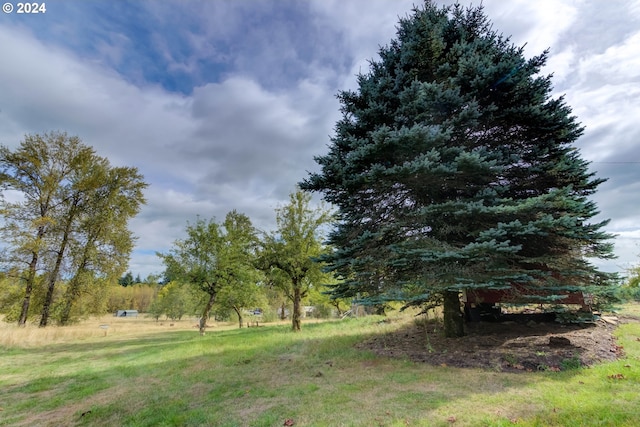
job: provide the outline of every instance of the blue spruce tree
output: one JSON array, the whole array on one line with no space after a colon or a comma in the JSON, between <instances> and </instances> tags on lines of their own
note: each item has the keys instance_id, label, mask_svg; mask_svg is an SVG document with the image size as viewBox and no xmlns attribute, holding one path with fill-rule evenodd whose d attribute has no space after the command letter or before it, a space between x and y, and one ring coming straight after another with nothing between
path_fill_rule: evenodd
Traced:
<instances>
[{"instance_id":1,"label":"blue spruce tree","mask_svg":"<svg viewBox=\"0 0 640 427\"><path fill-rule=\"evenodd\" d=\"M376 305L393 300L413 305L443 304L446 336L463 336L464 326L459 297L461 291L471 289L508 289L517 283L542 291L552 301L564 292L611 284L609 275L597 270L588 258L612 258L611 236L601 230L606 222L589 222L599 211L589 198L604 180L594 176L574 145L584 131L561 96L553 99L551 77L538 74L547 59L547 52L526 60L521 49L493 30L481 6L468 8L457 5L439 8L429 0L398 23L397 38L379 51L380 59L371 61L369 73L358 75L358 90L340 92L342 118L337 123L328 154L315 159L322 169L301 182L302 189L322 192L326 201L338 207L338 223L329 240L336 250L324 259L342 282L331 291L341 297L360 295Z\"/></svg>"}]
</instances>

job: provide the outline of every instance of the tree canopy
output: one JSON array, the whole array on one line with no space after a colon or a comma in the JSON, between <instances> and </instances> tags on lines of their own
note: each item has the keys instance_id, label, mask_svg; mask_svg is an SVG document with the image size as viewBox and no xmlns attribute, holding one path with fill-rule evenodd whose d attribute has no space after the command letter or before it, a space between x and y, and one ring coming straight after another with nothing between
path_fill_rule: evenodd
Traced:
<instances>
[{"instance_id":1,"label":"tree canopy","mask_svg":"<svg viewBox=\"0 0 640 427\"><path fill-rule=\"evenodd\" d=\"M24 285L24 297L18 323L23 326L28 319L32 292L39 274L47 284L40 317L40 326L47 326L54 301L54 289L62 274L71 278L59 320L63 323L69 320L70 311L79 292L96 278L116 278L125 270L133 244L133 235L128 229L128 221L137 214L145 200L142 192L147 185L135 167L112 167L106 158L98 156L92 148L84 144L78 137L59 132L28 135L16 150L0 146L0 182L3 190L13 190L18 196L16 201L0 200L4 220L0 231L9 246L8 257L3 261L16 271Z\"/></svg>"},{"instance_id":2,"label":"tree canopy","mask_svg":"<svg viewBox=\"0 0 640 427\"><path fill-rule=\"evenodd\" d=\"M321 237L322 228L327 225L330 219L329 211L322 208L313 209L309 206L311 198L310 194L299 190L290 195L289 203L276 211L277 230L273 233L264 236L263 245L258 262L259 267L265 272L273 285L279 287L293 303L292 324L292 329L298 332L301 328L301 300L306 297L310 287L323 285L324 276L321 263L317 262L319 257L327 252L327 248L323 244Z\"/></svg>"},{"instance_id":3,"label":"tree canopy","mask_svg":"<svg viewBox=\"0 0 640 427\"><path fill-rule=\"evenodd\" d=\"M562 97L552 97L552 77L539 75L547 59L547 51L527 60L521 49L494 30L482 7L465 8L458 4L440 8L429 0L398 23L397 38L379 51L379 59L370 61L370 72L358 76L358 90L339 92L342 116L338 122L327 154L316 158L321 170L300 183L303 189L322 192L326 200L338 207L338 224L328 240L337 249L325 258L333 272L344 280L333 288L335 296L363 296L372 301L402 300L409 304L444 303L446 332L450 337L464 334L458 292L474 288L509 288L516 282L555 293L606 284L608 277L587 260L591 257L612 258L611 236L601 231L606 222L590 223L598 213L596 205L588 199L604 180L594 177L574 144L584 132Z\"/></svg>"},{"instance_id":4,"label":"tree canopy","mask_svg":"<svg viewBox=\"0 0 640 427\"><path fill-rule=\"evenodd\" d=\"M256 232L247 216L236 211L230 211L221 225L212 219L207 221L199 218L194 224L188 224L186 228L187 237L174 242L173 248L166 254L157 254L162 258L167 270L165 276L182 283L193 286L207 295L207 299L200 320L200 333L204 335L208 318L218 295L224 287L234 287L244 285L251 282L255 277L255 268L253 264L253 260L257 243Z\"/></svg>"}]
</instances>

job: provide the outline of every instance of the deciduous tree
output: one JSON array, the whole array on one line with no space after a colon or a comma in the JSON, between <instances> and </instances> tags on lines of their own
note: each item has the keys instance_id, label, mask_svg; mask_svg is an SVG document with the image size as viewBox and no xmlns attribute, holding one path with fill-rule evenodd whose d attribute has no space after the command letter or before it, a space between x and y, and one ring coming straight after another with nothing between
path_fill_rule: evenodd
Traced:
<instances>
[{"instance_id":1,"label":"deciduous tree","mask_svg":"<svg viewBox=\"0 0 640 427\"><path fill-rule=\"evenodd\" d=\"M150 307L149 311L156 320L163 314L173 320L180 320L185 314L193 312L194 305L193 296L188 287L177 282L170 282L162 287L153 301Z\"/></svg>"},{"instance_id":2,"label":"deciduous tree","mask_svg":"<svg viewBox=\"0 0 640 427\"><path fill-rule=\"evenodd\" d=\"M326 278L322 270L322 263L317 259L328 250L322 243L322 232L331 219L330 213L324 208L311 209L310 205L311 195L299 190L290 195L289 203L276 211L277 230L263 238L263 246L258 264L271 280L274 285L280 287L293 304L292 321L292 329L298 332L301 328L301 301L306 296L310 286L320 286Z\"/></svg>"},{"instance_id":3,"label":"deciduous tree","mask_svg":"<svg viewBox=\"0 0 640 427\"><path fill-rule=\"evenodd\" d=\"M18 269L25 284L24 297L18 323L24 325L28 317L32 294L38 271L46 278L46 291L42 305L40 326L47 326L54 297L54 291L65 266L73 265L78 271L65 271L70 276L86 270L101 273L126 263L132 247L132 238L126 224L138 211L144 201L142 190L147 186L135 168L112 168L107 159L98 156L92 148L83 144L78 137L59 132L28 135L15 151L0 146L0 177L3 190L12 190L17 196L17 201L8 202L3 198L1 209L5 215L1 233L9 245L9 264L23 267ZM72 248L85 247L85 251L76 250L75 254L83 253L84 261L70 260ZM110 262L97 269L98 259L106 250ZM115 234L119 234L118 257L114 259L113 238ZM75 286L80 276L71 282ZM91 221L94 225L92 229L87 226ZM90 252L87 245L94 247Z\"/></svg>"},{"instance_id":4,"label":"deciduous tree","mask_svg":"<svg viewBox=\"0 0 640 427\"><path fill-rule=\"evenodd\" d=\"M42 257L47 245L45 239L55 224L53 211L61 202L58 196L59 188L73 171L70 165L70 159L77 155L81 145L79 138L56 133L41 135L27 135L15 152L4 146L0 146L0 175L3 190L11 190L17 193L21 200L14 202L8 202L3 198L2 210L5 216L2 230L4 239L9 245L9 256L7 260L9 264L21 266L21 279L24 283L24 295L18 324L24 326L27 321L32 293L38 271L42 268Z\"/></svg>"},{"instance_id":5,"label":"deciduous tree","mask_svg":"<svg viewBox=\"0 0 640 427\"><path fill-rule=\"evenodd\" d=\"M102 282L93 280L98 277L114 283L126 268L133 247L134 237L127 224L139 211L144 201L142 191L146 186L136 168L128 167L111 167L107 164L93 189L84 202L82 211L78 216L75 231L76 238L72 239L72 247L69 253L71 278L68 283L60 316L59 323L64 325L69 322L72 308L81 293L93 284Z\"/></svg>"},{"instance_id":6,"label":"deciduous tree","mask_svg":"<svg viewBox=\"0 0 640 427\"><path fill-rule=\"evenodd\" d=\"M244 278L235 280L227 286L223 287L218 295L217 304L224 309L233 311L237 316L239 328L244 327L244 311L249 308L260 307L266 300L259 285L260 278L260 272L252 265L247 267Z\"/></svg>"},{"instance_id":7,"label":"deciduous tree","mask_svg":"<svg viewBox=\"0 0 640 427\"><path fill-rule=\"evenodd\" d=\"M201 335L205 333L207 321L218 294L224 287L229 286L249 280L248 275L252 268L252 259L256 244L255 231L249 218L245 215L232 210L227 215L223 224L219 224L212 220L206 221L199 219L193 224L187 224L187 237L181 240L177 240L168 254L157 254L162 258L167 270L165 276L194 286L205 293L208 297L201 316L199 327Z\"/></svg>"}]
</instances>

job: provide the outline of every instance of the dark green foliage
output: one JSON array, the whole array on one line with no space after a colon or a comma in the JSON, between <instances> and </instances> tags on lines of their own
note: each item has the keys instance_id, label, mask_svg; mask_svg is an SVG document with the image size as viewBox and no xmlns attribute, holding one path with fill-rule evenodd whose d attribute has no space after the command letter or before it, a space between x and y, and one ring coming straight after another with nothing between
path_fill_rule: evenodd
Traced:
<instances>
[{"instance_id":1,"label":"dark green foliage","mask_svg":"<svg viewBox=\"0 0 640 427\"><path fill-rule=\"evenodd\" d=\"M207 299L200 320L200 333L204 336L207 320L218 295L226 287L238 288L252 282L256 277L253 261L257 244L256 231L247 216L234 210L228 213L222 225L212 220L206 221L199 218L195 224L188 224L186 228L187 238L175 241L172 249L166 254L158 253L166 267L165 277L170 277L181 283L187 284L207 295Z\"/></svg>"},{"instance_id":2,"label":"dark green foliage","mask_svg":"<svg viewBox=\"0 0 640 427\"><path fill-rule=\"evenodd\" d=\"M126 287L135 284L134 279L132 274L129 270L125 275L118 279L118 283L122 286Z\"/></svg>"},{"instance_id":3,"label":"dark green foliage","mask_svg":"<svg viewBox=\"0 0 640 427\"><path fill-rule=\"evenodd\" d=\"M538 75L547 58L547 52L527 60L522 50L493 30L481 7L465 9L461 5L439 8L429 1L400 21L396 39L379 51L380 59L371 62L369 73L358 76L358 90L339 93L343 118L339 120L327 155L316 158L323 170L302 182L302 189L323 192L325 200L339 207L339 224L328 240L337 248L326 260L335 274L344 279L333 290L336 296L365 296L372 302L399 300L416 305L443 300L467 288L504 288L515 282L553 291L582 289L590 285L607 285L610 278L587 261L587 257L612 257L611 236L600 231L606 222L593 224L588 221L599 213L594 203L587 199L604 180L595 178L573 144L584 131L562 98L551 98L551 77ZM448 333L459 335L460 324Z\"/></svg>"},{"instance_id":4,"label":"dark green foliage","mask_svg":"<svg viewBox=\"0 0 640 427\"><path fill-rule=\"evenodd\" d=\"M118 279L118 284L124 287L142 283L148 283L148 278L143 281L138 273L134 279L132 272L128 271L127 271L125 275L124 275Z\"/></svg>"}]
</instances>

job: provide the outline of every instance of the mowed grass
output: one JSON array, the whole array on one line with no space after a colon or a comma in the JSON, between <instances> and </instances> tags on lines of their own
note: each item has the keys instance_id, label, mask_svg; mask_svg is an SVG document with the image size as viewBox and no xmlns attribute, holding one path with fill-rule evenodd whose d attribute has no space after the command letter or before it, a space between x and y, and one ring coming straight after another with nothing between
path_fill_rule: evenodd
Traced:
<instances>
[{"instance_id":1,"label":"mowed grass","mask_svg":"<svg viewBox=\"0 0 640 427\"><path fill-rule=\"evenodd\" d=\"M616 333L626 353L624 359L586 369L568 371L512 374L484 370L437 367L380 357L355 348L355 344L373 335L399 330L410 317L381 322L379 316L303 325L302 333L292 333L287 324L245 329L218 326L201 338L190 321L160 325L148 319L101 319L70 328L21 329L5 324L0 329L0 426L281 426L291 422L296 426L637 426L640 421L640 323L622 324ZM108 321L109 330L98 327Z\"/></svg>"}]
</instances>

